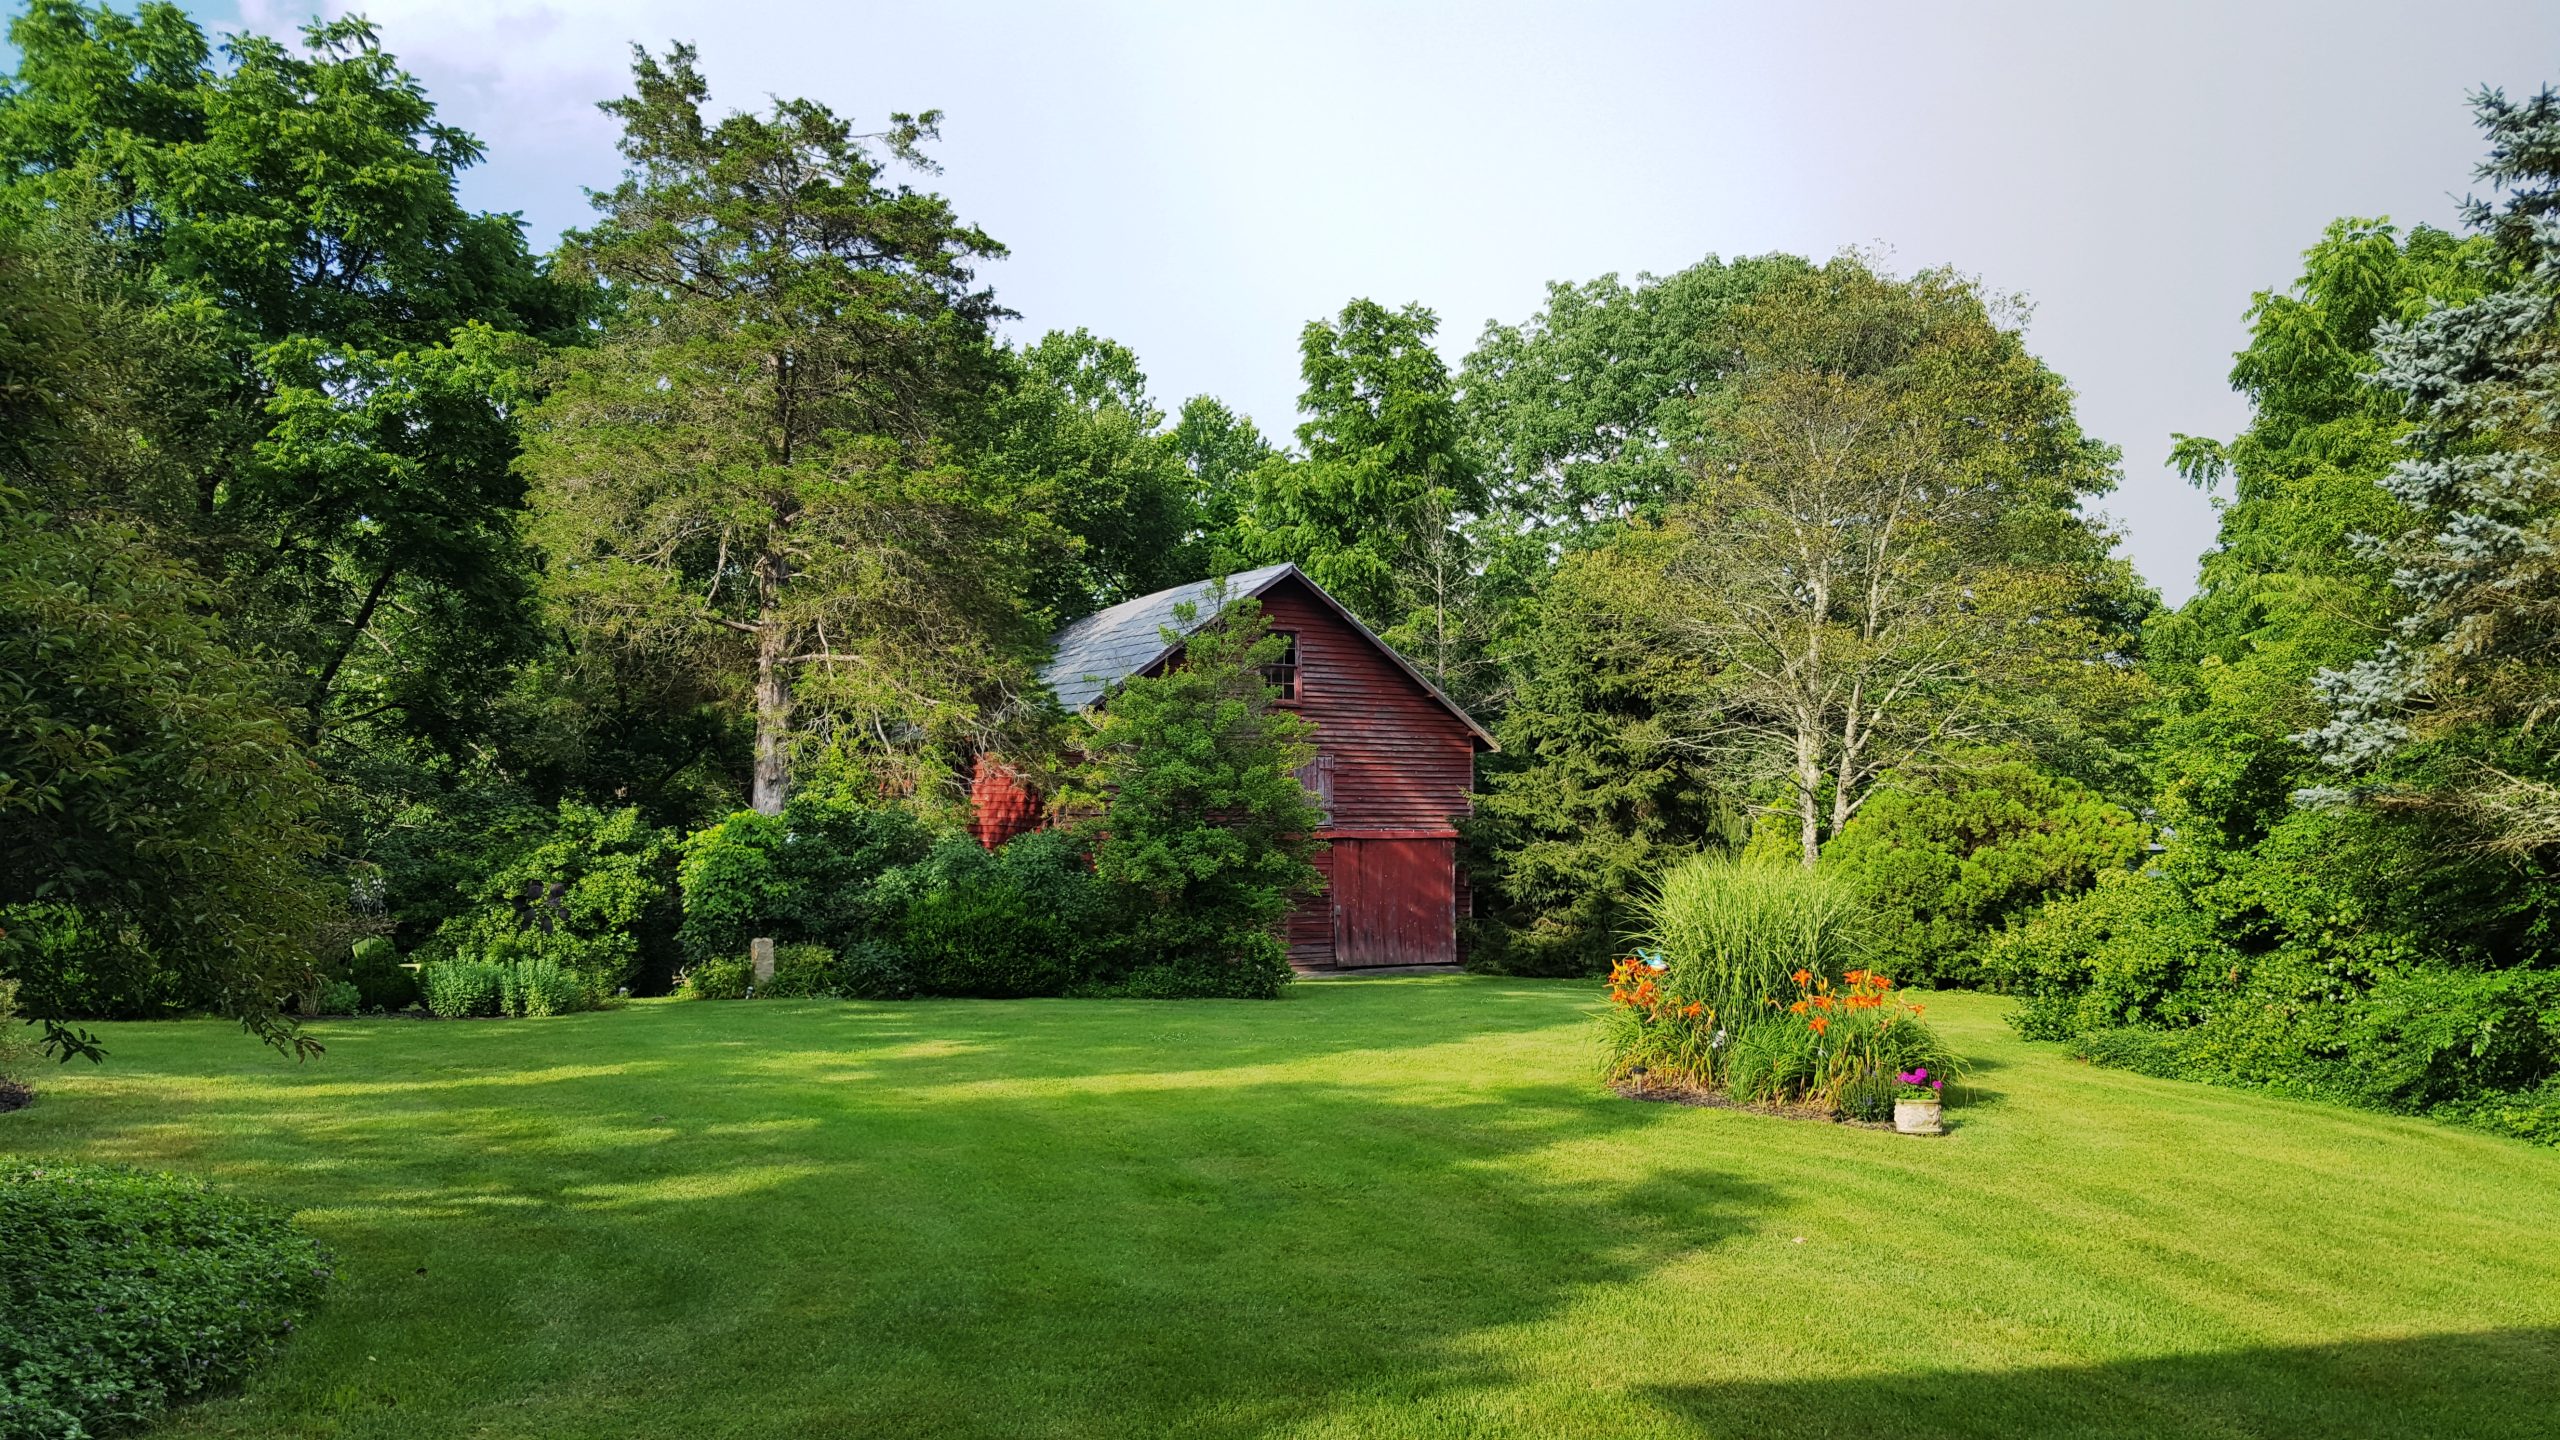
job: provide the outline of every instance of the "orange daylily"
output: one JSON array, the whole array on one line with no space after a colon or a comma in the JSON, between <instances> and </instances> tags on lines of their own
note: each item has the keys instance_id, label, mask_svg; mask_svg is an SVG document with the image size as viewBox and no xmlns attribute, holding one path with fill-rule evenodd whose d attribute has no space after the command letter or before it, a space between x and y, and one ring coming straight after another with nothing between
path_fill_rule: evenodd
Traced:
<instances>
[{"instance_id":1,"label":"orange daylily","mask_svg":"<svg viewBox=\"0 0 2560 1440\"><path fill-rule=\"evenodd\" d=\"M1807 1022L1816 1035L1824 1034L1827 1030L1829 1023L1828 1019L1820 1016L1814 1016Z\"/></svg>"},{"instance_id":2,"label":"orange daylily","mask_svg":"<svg viewBox=\"0 0 2560 1440\"><path fill-rule=\"evenodd\" d=\"M1793 973L1792 978L1794 982L1800 986L1805 985L1811 977L1810 972L1801 968Z\"/></svg>"}]
</instances>

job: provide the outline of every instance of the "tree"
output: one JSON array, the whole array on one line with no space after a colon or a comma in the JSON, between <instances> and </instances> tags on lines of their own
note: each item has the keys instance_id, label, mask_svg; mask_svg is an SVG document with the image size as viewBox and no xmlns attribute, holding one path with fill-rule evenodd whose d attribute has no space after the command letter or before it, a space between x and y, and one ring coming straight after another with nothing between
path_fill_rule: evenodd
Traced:
<instances>
[{"instance_id":1,"label":"tree","mask_svg":"<svg viewBox=\"0 0 2560 1440\"><path fill-rule=\"evenodd\" d=\"M127 525L50 516L0 481L0 974L16 979L57 1052L99 1054L95 1041L63 1024L70 996L156 994L230 1015L268 1042L313 1050L278 1012L281 999L301 986L330 903L312 863L322 841L309 823L321 790L282 713L265 698L264 675L231 651L203 610L209 598L200 584ZM42 942L65 923L104 941L69 949Z\"/></svg>"},{"instance_id":2,"label":"tree","mask_svg":"<svg viewBox=\"0 0 2560 1440\"><path fill-rule=\"evenodd\" d=\"M1019 502L1036 507L1076 543L1047 548L1036 560L1030 597L1051 619L1064 620L1206 574L1206 560L1196 552L1203 523L1195 508L1193 480L1146 391L1146 380L1131 350L1081 330L1052 333L1008 359L1014 373L993 407L997 435L981 463L992 482Z\"/></svg>"},{"instance_id":3,"label":"tree","mask_svg":"<svg viewBox=\"0 0 2560 1440\"><path fill-rule=\"evenodd\" d=\"M637 54L634 94L604 106L623 123L624 181L598 198L599 225L564 239L566 267L609 288L616 307L594 346L565 355L532 419L525 463L553 594L576 625L598 641L680 662L745 701L755 720L753 808L779 814L795 748L824 737L905 749L981 726L1030 687L1020 596L1033 531L976 477L947 463L940 437L994 373L987 328L1002 311L973 281L972 262L1003 250L934 195L891 183L871 143L914 165L937 116L894 116L888 131L861 136L822 105L799 99L710 122L693 50L679 46L663 59Z\"/></svg>"},{"instance_id":4,"label":"tree","mask_svg":"<svg viewBox=\"0 0 2560 1440\"><path fill-rule=\"evenodd\" d=\"M1484 459L1491 510L1519 529L1555 534L1569 543L1590 531L1641 518L1656 521L1685 493L1731 353L1715 338L1723 316L1774 278L1799 274L1810 267L1797 257L1777 255L1724 262L1713 256L1668 276L1639 275L1631 285L1611 274L1583 284L1550 283L1545 306L1521 326L1487 325L1459 375L1461 409L1473 450Z\"/></svg>"},{"instance_id":5,"label":"tree","mask_svg":"<svg viewBox=\"0 0 2560 1440\"><path fill-rule=\"evenodd\" d=\"M237 637L292 663L307 738L347 725L462 748L487 712L477 700L535 647L528 568L517 538L512 411L533 337L561 338L575 317L574 297L539 272L512 216L467 212L454 196L458 174L481 157L474 139L446 124L361 19L311 24L299 49L253 34L228 41L229 66L215 67L200 28L172 5L147 4L133 17L58 0L37 0L11 27L20 65L0 94L0 211L24 223L85 230L86 245L55 244L61 278L101 312L130 306L176 342L156 358L155 463L54 481L156 526L217 584Z\"/></svg>"},{"instance_id":6,"label":"tree","mask_svg":"<svg viewBox=\"0 0 2560 1440\"><path fill-rule=\"evenodd\" d=\"M1700 738L1755 790L1776 783L1794 819L1801 862L1814 864L1824 835L1842 831L1889 773L1927 768L1954 744L1977 745L2015 726L1998 697L2052 692L2058 680L2090 691L2139 683L2120 655L2131 639L2111 598L2134 588L2109 536L2083 521L2074 506L2112 486L2112 452L2079 432L2066 389L1989 310L1973 283L1940 271L1889 281L1852 256L1769 287L1731 313L1719 335L1732 356L1692 498L1674 514L1679 624L1717 674Z\"/></svg>"},{"instance_id":7,"label":"tree","mask_svg":"<svg viewBox=\"0 0 2560 1440\"><path fill-rule=\"evenodd\" d=\"M1187 401L1166 439L1191 476L1192 512L1199 529L1196 545L1210 575L1250 568L1246 550L1237 528L1249 502L1254 475L1265 465L1281 459L1280 452L1267 441L1250 418L1238 414L1214 397L1202 394Z\"/></svg>"},{"instance_id":8,"label":"tree","mask_svg":"<svg viewBox=\"0 0 2560 1440\"><path fill-rule=\"evenodd\" d=\"M1482 479L1467 453L1451 375L1431 344L1437 317L1419 304L1392 311L1366 299L1350 302L1335 321L1310 321L1301 336L1303 460L1267 462L1254 473L1252 496L1240 525L1244 545L1257 560L1294 562L1436 679L1453 680L1481 644L1465 616L1469 567L1459 523L1483 508Z\"/></svg>"},{"instance_id":9,"label":"tree","mask_svg":"<svg viewBox=\"0 0 2560 1440\"><path fill-rule=\"evenodd\" d=\"M2202 559L2197 592L2175 612L2156 616L2145 632L2145 661L2165 697L2153 743L2154 800L2186 839L2235 849L2254 845L2293 810L2292 792L2319 779L2317 758L2293 737L2323 721L2310 679L2370 657L2395 614L2388 559L2350 538L2400 534L2412 515L2380 482L2398 458L2409 426L2396 397L2370 383L2375 332L2385 321L2413 322L2436 306L2481 294L2481 243L2421 225L2403 234L2381 219L2335 221L2303 258L2303 273L2289 289L2258 293L2250 306L2251 344L2236 357L2231 382L2251 401L2251 425L2227 444L2181 435L2177 455L2191 481L2210 489L2230 484L2215 545Z\"/></svg>"},{"instance_id":10,"label":"tree","mask_svg":"<svg viewBox=\"0 0 2560 1440\"><path fill-rule=\"evenodd\" d=\"M2466 204L2467 220L2486 240L2488 266L2506 282L2472 299L2378 326L2374 345L2380 383L2399 400L2411 427L2383 485L2411 517L2399 534L2371 537L2370 548L2390 564L2397 612L2393 633L2376 654L2314 678L2329 718L2306 737L2331 765L2351 775L2430 740L2459 748L2464 758L2426 783L2384 783L2368 792L2384 800L2461 812L2493 846L2524 854L2560 848L2560 754L2544 738L2543 724L2560 704L2560 413L2554 370L2560 348L2560 93L2547 89L2520 104L2488 90L2474 100L2492 151L2476 173L2504 196Z\"/></svg>"},{"instance_id":11,"label":"tree","mask_svg":"<svg viewBox=\"0 0 2560 1440\"><path fill-rule=\"evenodd\" d=\"M1736 847L1742 827L1739 805L1687 740L1705 694L1703 669L1684 649L1659 593L1665 584L1664 535L1643 530L1612 544L1567 554L1525 609L1505 643L1509 701L1495 730L1502 749L1486 759L1477 817L1468 828L1475 881L1502 931L1477 947L1478 956L1514 973L1591 974L1604 969L1635 923L1632 901L1667 867L1688 855Z\"/></svg>"},{"instance_id":12,"label":"tree","mask_svg":"<svg viewBox=\"0 0 2560 1440\"><path fill-rule=\"evenodd\" d=\"M1270 633L1254 600L1221 604L1216 622L1186 634L1168 627L1165 640L1183 645L1181 658L1158 674L1133 678L1112 693L1084 747L1092 761L1080 792L1083 803L1100 802L1093 853L1094 873L1124 897L1136 970L1125 984L1134 993L1224 994L1247 997L1274 993L1290 974L1278 929L1294 895L1314 889L1319 879L1311 863L1322 815L1296 775L1314 756L1311 723L1281 707L1264 671L1281 657L1283 640ZM1177 616L1186 629L1197 614Z\"/></svg>"}]
</instances>

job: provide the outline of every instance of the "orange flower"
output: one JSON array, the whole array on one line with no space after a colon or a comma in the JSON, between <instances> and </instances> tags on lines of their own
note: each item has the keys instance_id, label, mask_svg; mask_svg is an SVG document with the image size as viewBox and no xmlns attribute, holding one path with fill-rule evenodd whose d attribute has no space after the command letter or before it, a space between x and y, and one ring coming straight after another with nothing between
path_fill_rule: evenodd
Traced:
<instances>
[{"instance_id":1,"label":"orange flower","mask_svg":"<svg viewBox=\"0 0 2560 1440\"><path fill-rule=\"evenodd\" d=\"M1809 1002L1800 998L1788 1007L1791 1013L1803 1014L1809 1009Z\"/></svg>"},{"instance_id":2,"label":"orange flower","mask_svg":"<svg viewBox=\"0 0 2560 1440\"><path fill-rule=\"evenodd\" d=\"M1909 1007L1912 1014L1916 1016L1925 1012L1925 1007L1917 1004L1914 1004Z\"/></svg>"},{"instance_id":3,"label":"orange flower","mask_svg":"<svg viewBox=\"0 0 2560 1440\"><path fill-rule=\"evenodd\" d=\"M1682 1013L1689 1018L1695 1018L1701 1014L1704 1008L1701 1002L1693 1002L1686 1006Z\"/></svg>"},{"instance_id":4,"label":"orange flower","mask_svg":"<svg viewBox=\"0 0 2560 1440\"><path fill-rule=\"evenodd\" d=\"M1792 974L1793 981L1800 986L1805 985L1811 977L1810 972L1804 969L1800 968Z\"/></svg>"},{"instance_id":5,"label":"orange flower","mask_svg":"<svg viewBox=\"0 0 2560 1440\"><path fill-rule=\"evenodd\" d=\"M1830 1021L1818 1015L1809 1019L1808 1023L1813 1032L1818 1035L1826 1033Z\"/></svg>"},{"instance_id":6,"label":"orange flower","mask_svg":"<svg viewBox=\"0 0 2560 1440\"><path fill-rule=\"evenodd\" d=\"M1826 994L1813 996L1812 1001L1814 1007L1828 1012L1832 1007L1832 998Z\"/></svg>"},{"instance_id":7,"label":"orange flower","mask_svg":"<svg viewBox=\"0 0 2560 1440\"><path fill-rule=\"evenodd\" d=\"M1868 977L1868 972L1862 969L1853 969L1846 972L1844 978L1853 984L1863 983Z\"/></svg>"}]
</instances>

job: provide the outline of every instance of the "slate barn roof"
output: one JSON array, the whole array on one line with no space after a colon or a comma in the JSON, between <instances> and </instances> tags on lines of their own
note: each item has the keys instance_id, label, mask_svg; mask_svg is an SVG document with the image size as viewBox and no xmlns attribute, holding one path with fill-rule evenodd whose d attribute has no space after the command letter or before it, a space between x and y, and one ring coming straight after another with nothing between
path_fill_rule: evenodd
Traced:
<instances>
[{"instance_id":1,"label":"slate barn roof","mask_svg":"<svg viewBox=\"0 0 2560 1440\"><path fill-rule=\"evenodd\" d=\"M1041 674L1064 709L1074 713L1095 705L1121 682L1154 666L1176 647L1166 644L1162 631L1167 628L1186 634L1215 618L1218 578L1168 589L1127 601L1065 625L1052 638L1052 656ZM1293 564L1284 563L1223 577L1229 600L1260 596L1282 580L1294 577L1465 726L1486 751L1498 748L1487 731ZM1178 622L1175 609L1186 602L1198 607L1191 625Z\"/></svg>"}]
</instances>

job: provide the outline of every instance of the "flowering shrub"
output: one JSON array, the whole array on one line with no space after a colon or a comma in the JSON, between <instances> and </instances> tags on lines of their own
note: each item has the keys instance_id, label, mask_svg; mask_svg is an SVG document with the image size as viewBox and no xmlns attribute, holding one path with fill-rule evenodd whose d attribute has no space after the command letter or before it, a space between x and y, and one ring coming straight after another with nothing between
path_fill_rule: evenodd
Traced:
<instances>
[{"instance_id":1,"label":"flowering shrub","mask_svg":"<svg viewBox=\"0 0 2560 1440\"><path fill-rule=\"evenodd\" d=\"M1943 1075L1934 1076L1928 1066L1919 1066L1911 1070L1898 1072L1895 1077L1899 1088L1896 1093L1897 1100L1935 1103L1942 1100L1945 1082Z\"/></svg>"}]
</instances>

